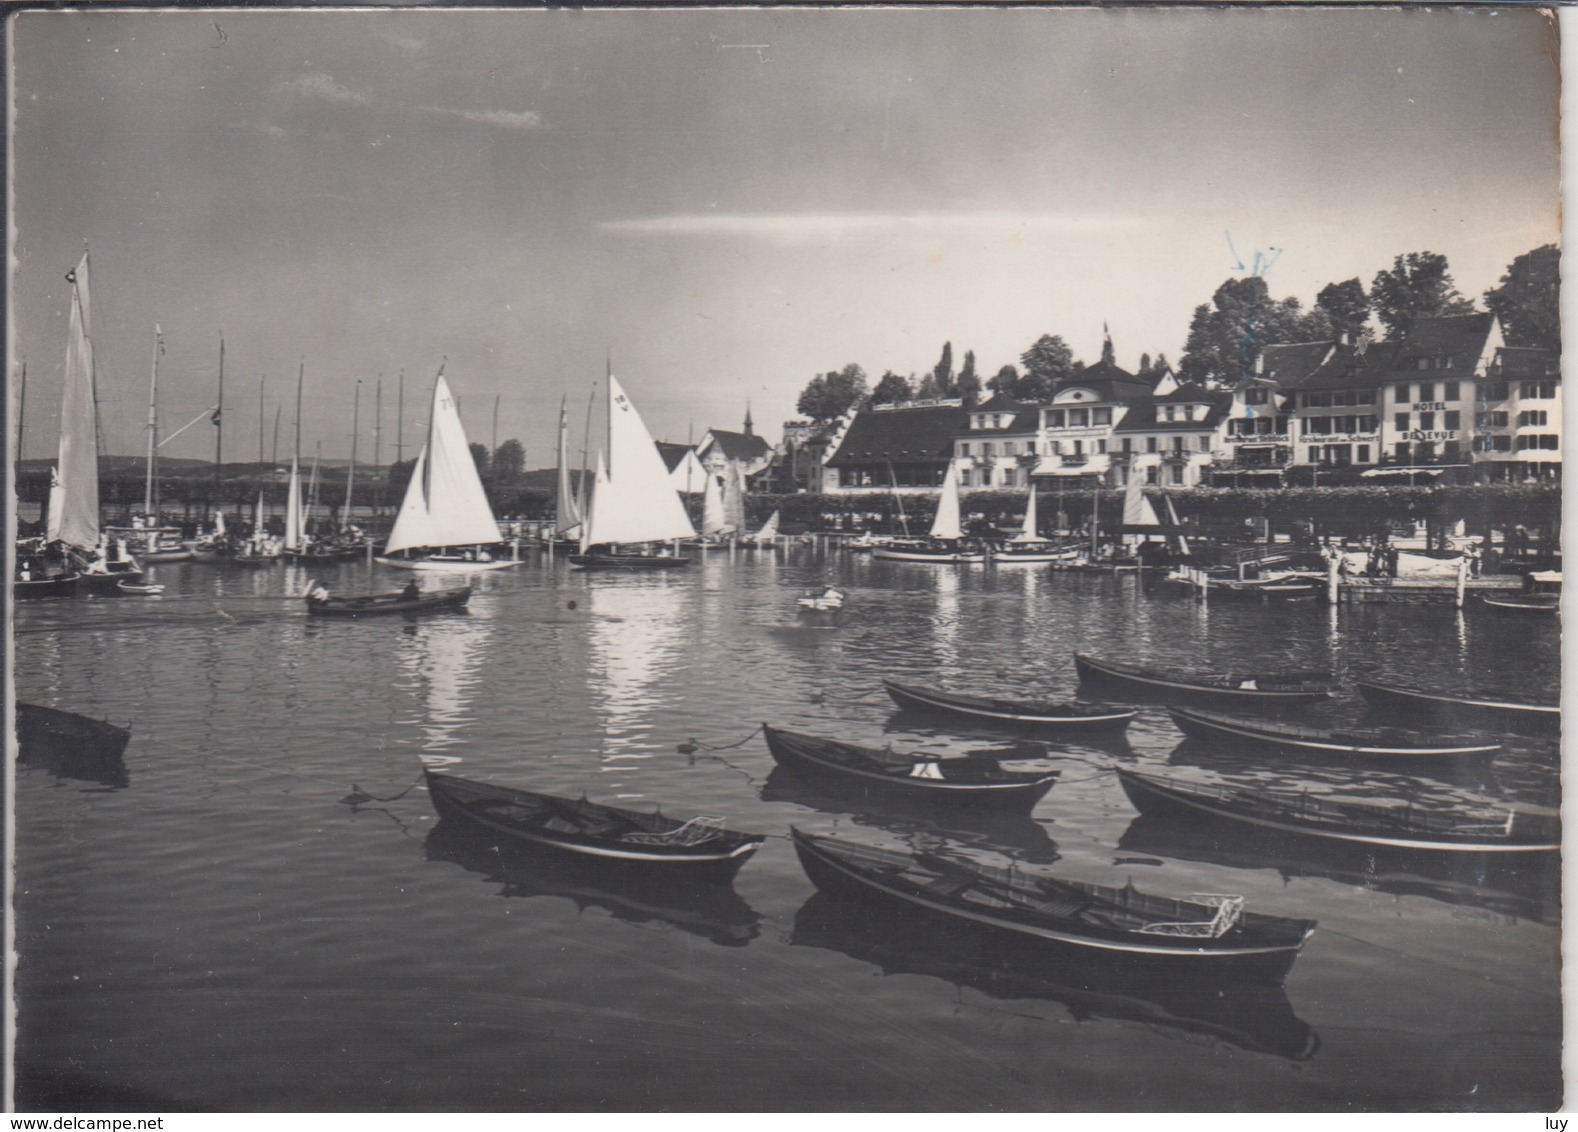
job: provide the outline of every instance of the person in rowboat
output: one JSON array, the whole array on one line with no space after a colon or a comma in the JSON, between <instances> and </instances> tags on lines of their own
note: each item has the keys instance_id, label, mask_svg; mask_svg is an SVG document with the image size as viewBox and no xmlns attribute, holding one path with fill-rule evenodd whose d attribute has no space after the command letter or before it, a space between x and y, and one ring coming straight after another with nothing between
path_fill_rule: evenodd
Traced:
<instances>
[{"instance_id":1,"label":"person in rowboat","mask_svg":"<svg viewBox=\"0 0 1578 1132\"><path fill-rule=\"evenodd\" d=\"M401 598L409 600L413 600L420 597L422 591L417 581L413 577L401 591Z\"/></svg>"}]
</instances>

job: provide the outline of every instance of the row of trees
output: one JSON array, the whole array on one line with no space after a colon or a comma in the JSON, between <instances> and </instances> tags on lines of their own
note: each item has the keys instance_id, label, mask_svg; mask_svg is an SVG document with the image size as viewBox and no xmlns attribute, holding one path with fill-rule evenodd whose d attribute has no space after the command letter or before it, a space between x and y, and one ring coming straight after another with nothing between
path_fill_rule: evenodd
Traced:
<instances>
[{"instance_id":1,"label":"row of trees","mask_svg":"<svg viewBox=\"0 0 1578 1132\"><path fill-rule=\"evenodd\" d=\"M1210 302L1196 306L1176 372L1181 381L1235 386L1249 380L1262 348L1267 344L1334 340L1358 341L1374 318L1394 338L1415 318L1470 313L1474 304L1458 292L1445 255L1423 251L1396 255L1390 268L1376 273L1368 290L1358 277L1324 286L1307 312L1296 297L1274 298L1263 274L1229 278L1217 288ZM835 419L863 398L878 404L937 397L962 397L967 405L976 403L989 392L1029 402L1045 400L1056 386L1078 377L1087 368L1059 335L1043 334L1019 357L1020 367L1005 365L983 382L978 374L974 352L966 350L961 368L954 373L952 342L945 343L937 366L919 378L886 371L872 388L864 368L854 363L814 377L799 397L798 411L818 422ZM1495 287L1483 293L1485 307L1500 317L1508 345L1560 350L1559 299L1560 252L1553 244L1517 256ZM1170 367L1164 354L1142 354L1137 377L1152 382ZM1111 337L1104 339L1101 362L1114 364Z\"/></svg>"}]
</instances>

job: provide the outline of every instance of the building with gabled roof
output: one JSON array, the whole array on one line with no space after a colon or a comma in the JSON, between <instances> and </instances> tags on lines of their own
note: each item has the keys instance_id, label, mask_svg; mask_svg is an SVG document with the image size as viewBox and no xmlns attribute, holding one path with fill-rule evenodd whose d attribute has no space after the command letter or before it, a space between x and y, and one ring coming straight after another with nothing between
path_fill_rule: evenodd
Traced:
<instances>
[{"instance_id":1,"label":"building with gabled roof","mask_svg":"<svg viewBox=\"0 0 1578 1132\"><path fill-rule=\"evenodd\" d=\"M1115 427L1136 407L1149 404L1154 394L1151 384L1105 360L1065 380L1054 390L1049 404L1040 407L1039 457L1031 472L1033 476L1105 480L1110 469L1110 444Z\"/></svg>"},{"instance_id":2,"label":"building with gabled roof","mask_svg":"<svg viewBox=\"0 0 1578 1132\"><path fill-rule=\"evenodd\" d=\"M940 486L954 453L955 437L968 429L968 412L960 399L860 405L829 451L823 490L830 492L884 490L933 491Z\"/></svg>"},{"instance_id":3,"label":"building with gabled roof","mask_svg":"<svg viewBox=\"0 0 1578 1132\"><path fill-rule=\"evenodd\" d=\"M955 437L954 454L959 462L960 487L1013 488L1028 486L1030 473L1037 461L1037 448L1040 425L1040 407L997 393L988 400L969 409L966 430Z\"/></svg>"},{"instance_id":4,"label":"building with gabled roof","mask_svg":"<svg viewBox=\"0 0 1578 1132\"><path fill-rule=\"evenodd\" d=\"M1115 427L1110 452L1116 486L1126 486L1136 474L1148 485L1191 487L1198 485L1220 449L1232 395L1229 391L1208 389L1202 385L1176 385L1168 392L1142 403L1134 404Z\"/></svg>"},{"instance_id":5,"label":"building with gabled roof","mask_svg":"<svg viewBox=\"0 0 1578 1132\"><path fill-rule=\"evenodd\" d=\"M774 449L763 438L755 435L748 408L742 433L710 428L696 447L696 457L705 468L729 482L732 476L737 476L736 482L745 484L770 466Z\"/></svg>"}]
</instances>

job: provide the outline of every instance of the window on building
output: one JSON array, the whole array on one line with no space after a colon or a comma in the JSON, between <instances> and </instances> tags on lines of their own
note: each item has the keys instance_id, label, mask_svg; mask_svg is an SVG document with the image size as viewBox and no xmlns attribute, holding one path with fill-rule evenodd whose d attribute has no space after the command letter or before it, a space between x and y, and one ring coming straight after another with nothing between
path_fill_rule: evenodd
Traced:
<instances>
[{"instance_id":1,"label":"window on building","mask_svg":"<svg viewBox=\"0 0 1578 1132\"><path fill-rule=\"evenodd\" d=\"M1483 383L1479 386L1478 399L1482 401L1498 401L1507 400L1509 393L1509 383L1505 381L1492 381Z\"/></svg>"},{"instance_id":2,"label":"window on building","mask_svg":"<svg viewBox=\"0 0 1578 1132\"><path fill-rule=\"evenodd\" d=\"M971 473L969 469L960 469L959 474L959 483L961 487L971 487Z\"/></svg>"},{"instance_id":3,"label":"window on building","mask_svg":"<svg viewBox=\"0 0 1578 1132\"><path fill-rule=\"evenodd\" d=\"M971 446L969 442L960 442L958 447L959 455L962 457L969 457L971 454Z\"/></svg>"},{"instance_id":4,"label":"window on building","mask_svg":"<svg viewBox=\"0 0 1578 1132\"><path fill-rule=\"evenodd\" d=\"M1065 414L1064 410L1048 410L1046 414L1047 427L1052 428L1060 428L1065 427Z\"/></svg>"},{"instance_id":5,"label":"window on building","mask_svg":"<svg viewBox=\"0 0 1578 1132\"><path fill-rule=\"evenodd\" d=\"M1490 437L1492 444L1491 446L1493 451L1502 452L1510 452L1512 439L1509 435L1503 434Z\"/></svg>"},{"instance_id":6,"label":"window on building","mask_svg":"<svg viewBox=\"0 0 1578 1132\"><path fill-rule=\"evenodd\" d=\"M1554 399L1556 387L1554 382L1522 382L1520 388L1520 396L1525 399Z\"/></svg>"},{"instance_id":7,"label":"window on building","mask_svg":"<svg viewBox=\"0 0 1578 1132\"><path fill-rule=\"evenodd\" d=\"M994 456L994 445L990 442L984 442L982 445L982 455L986 458L990 458Z\"/></svg>"},{"instance_id":8,"label":"window on building","mask_svg":"<svg viewBox=\"0 0 1578 1132\"><path fill-rule=\"evenodd\" d=\"M1450 460L1455 460L1459 458L1460 454L1460 446L1458 441L1452 440L1448 440L1443 443L1443 458Z\"/></svg>"},{"instance_id":9,"label":"window on building","mask_svg":"<svg viewBox=\"0 0 1578 1132\"><path fill-rule=\"evenodd\" d=\"M1417 368L1420 370L1425 370L1429 368L1430 364L1430 359L1426 358L1419 358L1417 364Z\"/></svg>"},{"instance_id":10,"label":"window on building","mask_svg":"<svg viewBox=\"0 0 1578 1132\"><path fill-rule=\"evenodd\" d=\"M1407 383L1401 383L1394 388L1394 401L1397 403L1407 403L1410 399L1410 392L1411 386Z\"/></svg>"},{"instance_id":11,"label":"window on building","mask_svg":"<svg viewBox=\"0 0 1578 1132\"><path fill-rule=\"evenodd\" d=\"M1072 454L1075 456L1081 456L1084 454L1083 441L1078 439L1072 440Z\"/></svg>"},{"instance_id":12,"label":"window on building","mask_svg":"<svg viewBox=\"0 0 1578 1132\"><path fill-rule=\"evenodd\" d=\"M1307 462L1311 464L1318 463L1320 459L1321 447L1317 445L1311 445L1307 447Z\"/></svg>"},{"instance_id":13,"label":"window on building","mask_svg":"<svg viewBox=\"0 0 1578 1132\"><path fill-rule=\"evenodd\" d=\"M1212 447L1212 437L1208 435L1203 435L1199 437L1199 449L1203 452L1210 452Z\"/></svg>"},{"instance_id":14,"label":"window on building","mask_svg":"<svg viewBox=\"0 0 1578 1132\"><path fill-rule=\"evenodd\" d=\"M1245 392L1245 403L1251 405L1263 405L1269 403L1270 391L1262 388L1260 389L1251 388Z\"/></svg>"},{"instance_id":15,"label":"window on building","mask_svg":"<svg viewBox=\"0 0 1578 1132\"><path fill-rule=\"evenodd\" d=\"M1370 449L1369 445L1361 445L1356 445L1355 452L1355 459L1357 463L1366 464L1370 462Z\"/></svg>"},{"instance_id":16,"label":"window on building","mask_svg":"<svg viewBox=\"0 0 1578 1132\"><path fill-rule=\"evenodd\" d=\"M1419 428L1423 431L1433 431L1435 428L1435 413L1432 411L1422 411L1419 415Z\"/></svg>"},{"instance_id":17,"label":"window on building","mask_svg":"<svg viewBox=\"0 0 1578 1132\"><path fill-rule=\"evenodd\" d=\"M1015 442L1006 440L1003 444L1003 455L1011 457L1017 455L1017 446Z\"/></svg>"},{"instance_id":18,"label":"window on building","mask_svg":"<svg viewBox=\"0 0 1578 1132\"><path fill-rule=\"evenodd\" d=\"M1360 427L1358 431L1365 433L1376 433L1379 429L1378 417L1371 415L1366 415L1359 418Z\"/></svg>"},{"instance_id":19,"label":"window on building","mask_svg":"<svg viewBox=\"0 0 1578 1132\"><path fill-rule=\"evenodd\" d=\"M1183 464L1175 464L1171 466L1171 481L1173 485L1182 485L1185 467Z\"/></svg>"},{"instance_id":20,"label":"window on building","mask_svg":"<svg viewBox=\"0 0 1578 1132\"><path fill-rule=\"evenodd\" d=\"M1394 413L1394 430L1402 432L1408 431L1410 427L1410 414L1405 412Z\"/></svg>"},{"instance_id":21,"label":"window on building","mask_svg":"<svg viewBox=\"0 0 1578 1132\"><path fill-rule=\"evenodd\" d=\"M1155 436L1146 437L1147 453L1154 453L1158 451L1158 442Z\"/></svg>"},{"instance_id":22,"label":"window on building","mask_svg":"<svg viewBox=\"0 0 1578 1132\"><path fill-rule=\"evenodd\" d=\"M1407 441L1395 442L1394 449L1395 458L1402 461L1408 461L1410 454L1410 445Z\"/></svg>"},{"instance_id":23,"label":"window on building","mask_svg":"<svg viewBox=\"0 0 1578 1132\"><path fill-rule=\"evenodd\" d=\"M1540 448L1547 450L1558 450L1559 446L1559 437L1555 435L1542 435L1540 438Z\"/></svg>"},{"instance_id":24,"label":"window on building","mask_svg":"<svg viewBox=\"0 0 1578 1132\"><path fill-rule=\"evenodd\" d=\"M1146 470L1146 483L1150 485L1156 485L1159 481L1159 468L1156 466L1149 466Z\"/></svg>"},{"instance_id":25,"label":"window on building","mask_svg":"<svg viewBox=\"0 0 1578 1132\"><path fill-rule=\"evenodd\" d=\"M1106 439L1097 439L1095 443L1095 451L1099 454L1106 454L1108 450Z\"/></svg>"},{"instance_id":26,"label":"window on building","mask_svg":"<svg viewBox=\"0 0 1578 1132\"><path fill-rule=\"evenodd\" d=\"M1311 407L1329 407L1332 403L1331 393L1312 393L1307 396L1307 405Z\"/></svg>"},{"instance_id":27,"label":"window on building","mask_svg":"<svg viewBox=\"0 0 1578 1132\"><path fill-rule=\"evenodd\" d=\"M1164 409L1164 420L1170 422L1175 419L1175 410L1173 406L1166 406Z\"/></svg>"},{"instance_id":28,"label":"window on building","mask_svg":"<svg viewBox=\"0 0 1578 1132\"><path fill-rule=\"evenodd\" d=\"M1518 427L1537 426L1545 426L1547 422L1547 410L1526 410L1518 414Z\"/></svg>"},{"instance_id":29,"label":"window on building","mask_svg":"<svg viewBox=\"0 0 1578 1132\"><path fill-rule=\"evenodd\" d=\"M1369 405L1375 403L1375 390L1358 390L1355 395L1355 403L1359 405Z\"/></svg>"},{"instance_id":30,"label":"window on building","mask_svg":"<svg viewBox=\"0 0 1578 1132\"><path fill-rule=\"evenodd\" d=\"M1120 452L1126 456L1132 453L1132 438L1128 437L1123 437L1120 442L1121 446Z\"/></svg>"},{"instance_id":31,"label":"window on building","mask_svg":"<svg viewBox=\"0 0 1578 1132\"><path fill-rule=\"evenodd\" d=\"M1068 422L1071 427L1088 427L1090 414L1088 409L1082 408L1068 410Z\"/></svg>"},{"instance_id":32,"label":"window on building","mask_svg":"<svg viewBox=\"0 0 1578 1132\"><path fill-rule=\"evenodd\" d=\"M1097 426L1108 425L1112 424L1112 409L1109 407L1099 407L1092 410L1092 424Z\"/></svg>"},{"instance_id":33,"label":"window on building","mask_svg":"<svg viewBox=\"0 0 1578 1132\"><path fill-rule=\"evenodd\" d=\"M1032 439L1026 442L1026 454L1035 455L1037 450L1036 445L1036 441Z\"/></svg>"},{"instance_id":34,"label":"window on building","mask_svg":"<svg viewBox=\"0 0 1578 1132\"><path fill-rule=\"evenodd\" d=\"M1455 381L1448 381L1444 383L1443 400L1448 401L1455 401L1460 400L1460 382Z\"/></svg>"},{"instance_id":35,"label":"window on building","mask_svg":"<svg viewBox=\"0 0 1578 1132\"><path fill-rule=\"evenodd\" d=\"M1453 431L1458 430L1461 426L1461 413L1457 410L1449 410L1444 413L1443 429Z\"/></svg>"},{"instance_id":36,"label":"window on building","mask_svg":"<svg viewBox=\"0 0 1578 1132\"><path fill-rule=\"evenodd\" d=\"M1329 418L1321 417L1312 417L1303 419L1303 435L1317 435L1325 433L1329 422Z\"/></svg>"},{"instance_id":37,"label":"window on building","mask_svg":"<svg viewBox=\"0 0 1578 1132\"><path fill-rule=\"evenodd\" d=\"M1502 410L1481 412L1476 414L1476 427L1481 428L1499 428L1506 427L1509 422L1509 412Z\"/></svg>"},{"instance_id":38,"label":"window on building","mask_svg":"<svg viewBox=\"0 0 1578 1132\"><path fill-rule=\"evenodd\" d=\"M1424 402L1434 401L1434 383L1430 382L1421 382L1419 385L1418 396L1418 400Z\"/></svg>"},{"instance_id":39,"label":"window on building","mask_svg":"<svg viewBox=\"0 0 1578 1132\"><path fill-rule=\"evenodd\" d=\"M1009 467L1003 469L1002 476L1002 485L1006 487L1011 487L1015 485L1016 479L1016 469Z\"/></svg>"},{"instance_id":40,"label":"window on building","mask_svg":"<svg viewBox=\"0 0 1578 1132\"><path fill-rule=\"evenodd\" d=\"M1053 440L1049 442L1049 454L1054 455L1061 455L1061 441Z\"/></svg>"}]
</instances>

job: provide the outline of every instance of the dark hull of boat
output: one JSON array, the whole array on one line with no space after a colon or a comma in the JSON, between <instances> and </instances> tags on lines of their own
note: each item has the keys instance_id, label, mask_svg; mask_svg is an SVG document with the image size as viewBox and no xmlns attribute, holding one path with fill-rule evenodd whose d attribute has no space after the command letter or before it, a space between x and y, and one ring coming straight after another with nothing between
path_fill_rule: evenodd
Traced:
<instances>
[{"instance_id":1,"label":"dark hull of boat","mask_svg":"<svg viewBox=\"0 0 1578 1132\"><path fill-rule=\"evenodd\" d=\"M126 571L113 571L105 573L83 572L78 574L77 589L97 592L114 591L122 581L134 584L143 580L144 572L140 570L128 570Z\"/></svg>"},{"instance_id":2,"label":"dark hull of boat","mask_svg":"<svg viewBox=\"0 0 1578 1132\"><path fill-rule=\"evenodd\" d=\"M1494 597L1482 594L1481 601L1485 606L1502 611L1552 615L1560 612L1559 599L1540 600L1535 598L1505 597Z\"/></svg>"},{"instance_id":3,"label":"dark hull of boat","mask_svg":"<svg viewBox=\"0 0 1578 1132\"><path fill-rule=\"evenodd\" d=\"M1384 850L1471 853L1513 853L1554 852L1560 849L1560 832L1549 828L1532 840L1485 832L1414 831L1383 826L1322 824L1273 808L1277 800L1267 797L1265 809L1258 813L1248 801L1228 801L1181 790L1168 783L1119 768L1115 771L1132 804L1141 814L1187 814L1198 820L1213 820L1332 843L1355 844Z\"/></svg>"},{"instance_id":4,"label":"dark hull of boat","mask_svg":"<svg viewBox=\"0 0 1578 1132\"><path fill-rule=\"evenodd\" d=\"M691 559L669 555L616 555L591 553L571 555L569 559L572 565L584 569L621 570L628 571L666 569L690 566Z\"/></svg>"},{"instance_id":5,"label":"dark hull of boat","mask_svg":"<svg viewBox=\"0 0 1578 1132\"><path fill-rule=\"evenodd\" d=\"M1356 681L1356 685L1367 702L1374 708L1405 712L1412 717L1466 724L1501 726L1522 733L1537 735L1556 735L1561 729L1560 705L1546 705L1467 695L1434 693L1402 686Z\"/></svg>"},{"instance_id":6,"label":"dark hull of boat","mask_svg":"<svg viewBox=\"0 0 1578 1132\"><path fill-rule=\"evenodd\" d=\"M141 554L140 558L145 563L174 563L192 560L194 556L192 549L167 550L148 551Z\"/></svg>"},{"instance_id":7,"label":"dark hull of boat","mask_svg":"<svg viewBox=\"0 0 1578 1132\"><path fill-rule=\"evenodd\" d=\"M1075 662L1080 679L1085 682L1123 688L1132 693L1141 693L1151 700L1185 699L1229 703L1255 704L1266 707L1287 707L1318 703L1331 698L1331 690L1326 687L1291 684L1287 687L1225 687L1197 681L1185 673L1173 674L1135 667L1115 665L1076 653Z\"/></svg>"},{"instance_id":8,"label":"dark hull of boat","mask_svg":"<svg viewBox=\"0 0 1578 1132\"><path fill-rule=\"evenodd\" d=\"M223 563L249 569L258 569L270 567L281 560L278 555L234 555L221 560Z\"/></svg>"},{"instance_id":9,"label":"dark hull of boat","mask_svg":"<svg viewBox=\"0 0 1578 1132\"><path fill-rule=\"evenodd\" d=\"M1244 914L1244 929L1216 938L1162 936L1074 921L1051 912L1015 914L954 897L946 888L917 885L862 867L841 854L834 839L809 836L792 827L793 843L806 874L819 889L865 901L875 897L892 907L945 919L967 921L1009 938L1033 941L1071 954L1144 964L1157 962L1212 968L1220 965L1267 974L1285 974L1315 926L1311 921Z\"/></svg>"},{"instance_id":10,"label":"dark hull of boat","mask_svg":"<svg viewBox=\"0 0 1578 1132\"><path fill-rule=\"evenodd\" d=\"M616 865L660 866L730 876L758 848L764 837L728 831L691 845L677 840L631 840L630 835L663 835L686 824L675 820L586 802L485 784L428 771L425 778L435 809L443 817L470 824L518 842Z\"/></svg>"},{"instance_id":11,"label":"dark hull of boat","mask_svg":"<svg viewBox=\"0 0 1578 1132\"><path fill-rule=\"evenodd\" d=\"M130 730L72 712L19 702L15 708L19 758L70 758L112 761L121 759L130 737Z\"/></svg>"},{"instance_id":12,"label":"dark hull of boat","mask_svg":"<svg viewBox=\"0 0 1578 1132\"><path fill-rule=\"evenodd\" d=\"M407 615L445 610L464 609L473 591L467 588L429 592L415 598L406 598L400 592L356 597L331 597L324 601L305 601L308 613L314 616L347 618L399 614Z\"/></svg>"},{"instance_id":13,"label":"dark hull of boat","mask_svg":"<svg viewBox=\"0 0 1578 1132\"><path fill-rule=\"evenodd\" d=\"M912 550L890 547L878 547L871 551L872 557L876 559L905 562L937 564L969 564L984 563L986 559L985 551L944 551Z\"/></svg>"},{"instance_id":14,"label":"dark hull of boat","mask_svg":"<svg viewBox=\"0 0 1578 1132\"><path fill-rule=\"evenodd\" d=\"M1168 711L1180 731L1191 738L1240 746L1269 747L1308 755L1417 758L1426 757L1455 757L1491 754L1501 749L1501 743L1480 737L1435 735L1391 729L1382 734L1364 735L1311 728L1276 728L1255 720L1190 711L1174 707Z\"/></svg>"},{"instance_id":15,"label":"dark hull of boat","mask_svg":"<svg viewBox=\"0 0 1578 1132\"><path fill-rule=\"evenodd\" d=\"M777 763L852 788L887 796L920 797L956 805L987 805L1029 809L1052 788L1059 772L1034 773L1001 771L993 759L954 758L943 760L884 759L883 753L833 741L779 730L763 724L763 732L770 752ZM926 776L918 772L934 768L940 777Z\"/></svg>"},{"instance_id":16,"label":"dark hull of boat","mask_svg":"<svg viewBox=\"0 0 1578 1132\"><path fill-rule=\"evenodd\" d=\"M74 574L55 578L28 580L13 580L12 596L16 599L25 599L62 596L71 596L77 592L79 577Z\"/></svg>"},{"instance_id":17,"label":"dark hull of boat","mask_svg":"<svg viewBox=\"0 0 1578 1132\"><path fill-rule=\"evenodd\" d=\"M889 695L900 708L929 714L997 723L1015 727L1047 727L1061 731L1080 730L1123 730L1137 715L1139 710L1109 705L1052 704L964 695L886 680L882 681Z\"/></svg>"}]
</instances>

